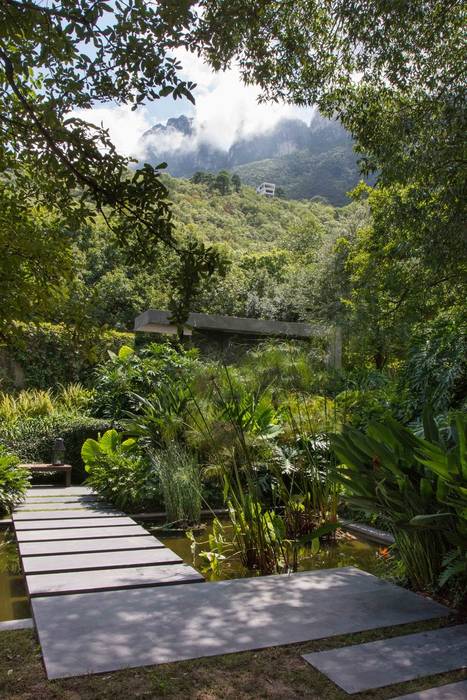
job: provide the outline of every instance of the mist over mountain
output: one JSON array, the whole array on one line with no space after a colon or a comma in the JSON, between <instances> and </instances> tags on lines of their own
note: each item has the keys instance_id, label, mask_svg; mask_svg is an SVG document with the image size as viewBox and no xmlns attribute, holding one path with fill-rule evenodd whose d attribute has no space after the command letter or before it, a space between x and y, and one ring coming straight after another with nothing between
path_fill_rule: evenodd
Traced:
<instances>
[{"instance_id":1,"label":"mist over mountain","mask_svg":"<svg viewBox=\"0 0 467 700\"><path fill-rule=\"evenodd\" d=\"M189 177L196 171L216 172L223 169L238 173L245 184L256 186L264 181L270 181L281 187L286 197L292 199L322 197L334 205L342 205L349 202L346 192L353 188L360 179L356 156L353 150L351 137L338 122L325 119L317 113L309 125L297 118L282 118L273 126L263 131L235 136L229 148L223 149L215 145L217 140L211 129L195 124L194 120L184 116L169 119L166 124L156 124L142 136L147 161L154 165L163 162L168 164L168 172L175 177Z\"/></svg>"}]
</instances>

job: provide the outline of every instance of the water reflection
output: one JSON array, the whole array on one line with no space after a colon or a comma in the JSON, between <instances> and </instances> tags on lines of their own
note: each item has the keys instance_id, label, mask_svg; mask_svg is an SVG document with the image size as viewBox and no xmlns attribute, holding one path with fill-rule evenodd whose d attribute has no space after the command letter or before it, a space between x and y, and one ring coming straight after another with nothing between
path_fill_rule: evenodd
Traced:
<instances>
[{"instance_id":1,"label":"water reflection","mask_svg":"<svg viewBox=\"0 0 467 700\"><path fill-rule=\"evenodd\" d=\"M309 548L301 549L299 571L307 571L348 566L353 566L378 576L382 576L389 573L393 565L392 558L382 551L379 545L361 539L344 532L337 542L323 545L317 554L312 554ZM245 569L242 565L238 556L223 564L221 576L216 575L206 567L205 561L197 555L194 560L190 541L181 533L173 534L166 532L162 532L154 525L145 525L168 547L174 551L187 563L202 571L208 580L219 580L259 575L254 571ZM208 548L206 542L211 531L208 525L205 530L198 534L196 538L199 544L198 551Z\"/></svg>"},{"instance_id":2,"label":"water reflection","mask_svg":"<svg viewBox=\"0 0 467 700\"><path fill-rule=\"evenodd\" d=\"M27 618L31 616L24 578L21 571L17 549L9 531L0 532L0 621L16 619Z\"/></svg>"}]
</instances>

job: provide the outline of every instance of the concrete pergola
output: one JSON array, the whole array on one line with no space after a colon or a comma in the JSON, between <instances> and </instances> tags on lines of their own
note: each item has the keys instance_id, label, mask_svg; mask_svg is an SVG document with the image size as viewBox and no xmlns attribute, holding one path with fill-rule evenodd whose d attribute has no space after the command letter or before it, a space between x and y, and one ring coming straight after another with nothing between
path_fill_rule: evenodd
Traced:
<instances>
[{"instance_id":1,"label":"concrete pergola","mask_svg":"<svg viewBox=\"0 0 467 700\"><path fill-rule=\"evenodd\" d=\"M214 335L234 336L241 335L252 337L269 337L299 339L308 339L312 337L322 337L328 340L328 364L336 368L340 368L342 360L342 337L340 327L314 323L288 322L273 320L248 318L198 313L190 313L184 328L184 334L188 336L199 333L205 336ZM178 329L170 322L170 312L156 309L148 309L135 318L134 332L176 335Z\"/></svg>"}]
</instances>

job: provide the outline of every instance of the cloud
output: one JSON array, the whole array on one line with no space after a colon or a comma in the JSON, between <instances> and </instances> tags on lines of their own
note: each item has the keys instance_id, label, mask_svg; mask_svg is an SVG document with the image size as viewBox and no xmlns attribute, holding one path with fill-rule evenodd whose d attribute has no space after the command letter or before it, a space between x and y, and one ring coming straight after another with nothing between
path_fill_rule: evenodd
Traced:
<instances>
[{"instance_id":1,"label":"cloud","mask_svg":"<svg viewBox=\"0 0 467 700\"><path fill-rule=\"evenodd\" d=\"M112 141L120 154L137 158L143 158L145 148L141 140L142 134L150 128L153 123L145 107L132 112L130 107L126 105L109 105L83 110L85 109L74 110L71 116L80 118L91 123L108 129Z\"/></svg>"},{"instance_id":2,"label":"cloud","mask_svg":"<svg viewBox=\"0 0 467 700\"><path fill-rule=\"evenodd\" d=\"M260 89L256 86L246 85L242 82L239 70L235 67L223 72L215 72L197 56L189 53L184 49L177 49L176 55L183 65L182 76L198 84L194 92L196 103L194 110L194 126L199 140L206 140L223 150L227 150L236 139L271 129L282 117L297 118L309 123L314 112L314 108L301 108L294 105L282 103L258 103Z\"/></svg>"},{"instance_id":3,"label":"cloud","mask_svg":"<svg viewBox=\"0 0 467 700\"><path fill-rule=\"evenodd\" d=\"M244 84L236 67L223 72L215 72L199 57L181 48L175 51L175 55L183 65L181 78L197 83L193 94L197 103L193 106L187 101L178 101L168 105L166 100L153 103L150 107L143 107L133 112L126 106L101 106L88 110L78 110L73 113L88 121L108 128L113 142L120 153L144 160L146 150L153 144L159 152L192 150L202 143L207 143L226 152L238 138L269 130L283 117L298 118L309 123L314 112L313 108L303 108L283 103L258 103L259 87ZM166 122L168 108L172 116L187 114L193 118L194 137L187 137L175 132L163 135L159 133L142 142L142 135L158 122Z\"/></svg>"}]
</instances>

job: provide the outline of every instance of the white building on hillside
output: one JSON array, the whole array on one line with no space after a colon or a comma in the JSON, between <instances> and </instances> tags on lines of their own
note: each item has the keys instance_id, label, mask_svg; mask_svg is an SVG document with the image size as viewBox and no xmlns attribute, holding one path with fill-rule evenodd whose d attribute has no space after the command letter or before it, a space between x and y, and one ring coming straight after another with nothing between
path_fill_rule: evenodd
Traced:
<instances>
[{"instance_id":1,"label":"white building on hillside","mask_svg":"<svg viewBox=\"0 0 467 700\"><path fill-rule=\"evenodd\" d=\"M276 187L274 183L270 183L264 182L256 188L256 192L261 195L272 197L274 197L275 191L275 187Z\"/></svg>"}]
</instances>

